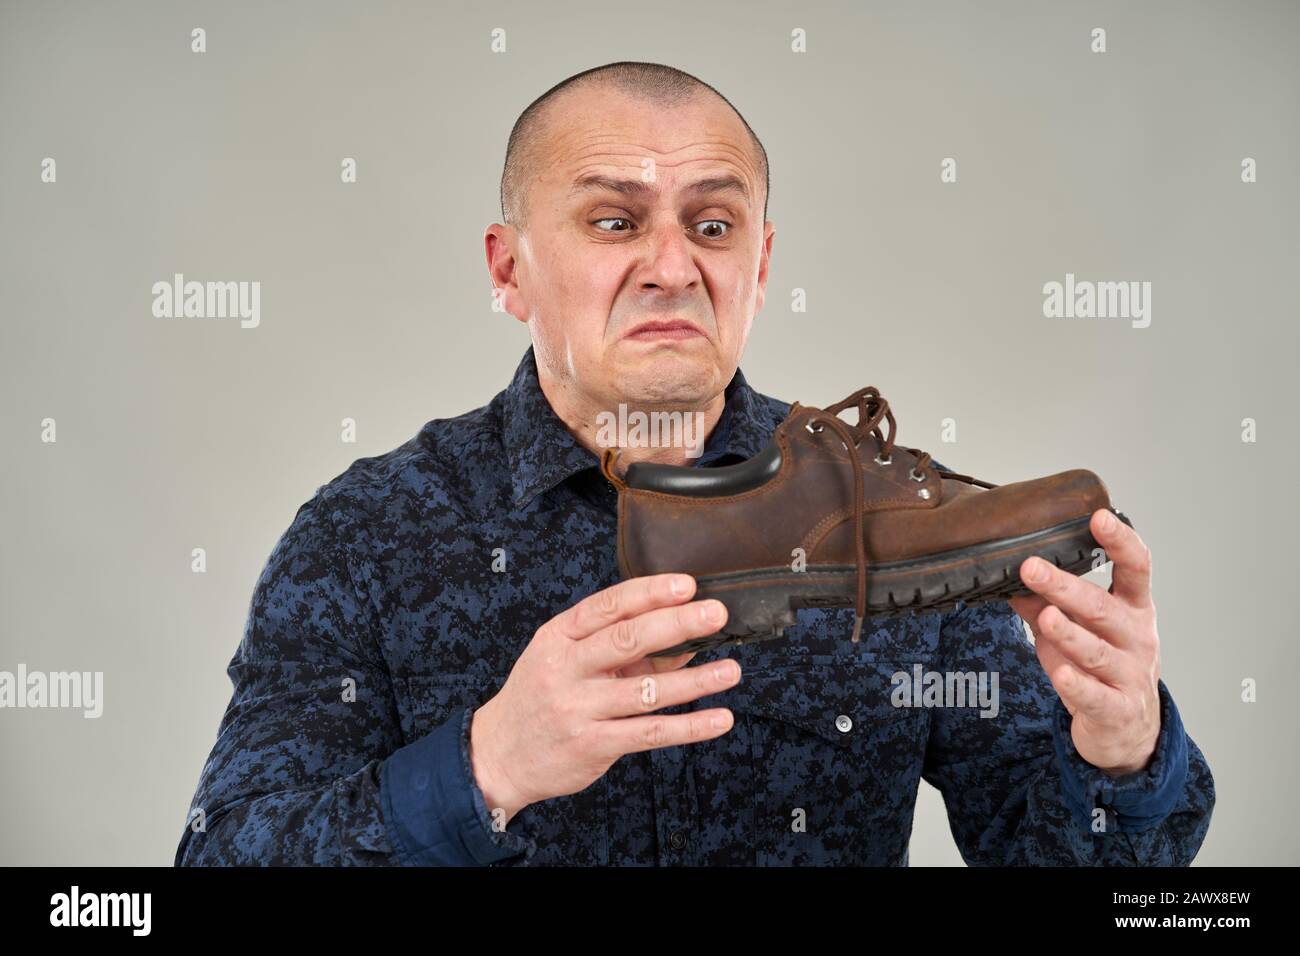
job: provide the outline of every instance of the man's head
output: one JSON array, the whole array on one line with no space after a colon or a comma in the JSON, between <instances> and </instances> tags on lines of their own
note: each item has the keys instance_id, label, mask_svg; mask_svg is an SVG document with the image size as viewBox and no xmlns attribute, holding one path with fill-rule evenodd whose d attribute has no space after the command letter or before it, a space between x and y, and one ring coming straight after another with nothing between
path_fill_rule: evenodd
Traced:
<instances>
[{"instance_id":1,"label":"man's head","mask_svg":"<svg viewBox=\"0 0 1300 956\"><path fill-rule=\"evenodd\" d=\"M529 325L543 385L570 408L589 412L614 408L621 400L640 407L695 408L718 397L737 367L755 314L762 306L773 228L766 220L768 169L764 148L740 114L711 87L685 73L658 64L616 63L575 75L541 96L519 117L510 137L501 190L503 224L489 226L485 238L490 273L508 312Z\"/></svg>"}]
</instances>

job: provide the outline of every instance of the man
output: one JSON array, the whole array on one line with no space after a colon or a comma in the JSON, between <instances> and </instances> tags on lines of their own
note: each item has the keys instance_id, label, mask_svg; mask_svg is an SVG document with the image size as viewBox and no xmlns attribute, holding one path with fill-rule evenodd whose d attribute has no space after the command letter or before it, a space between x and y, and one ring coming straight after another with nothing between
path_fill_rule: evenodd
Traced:
<instances>
[{"instance_id":1,"label":"man","mask_svg":"<svg viewBox=\"0 0 1300 956\"><path fill-rule=\"evenodd\" d=\"M508 387L481 409L426 425L414 439L383 456L359 460L301 507L259 578L243 640L228 670L235 687L177 853L177 864L904 864L919 779L941 790L961 853L969 864L1186 865L1202 843L1214 801L1212 776L1160 680L1147 548L1129 528L1092 528L1115 562L1113 594L1048 565L1033 597L873 623L851 644L846 610L806 610L784 639L666 659L646 655L719 630L725 610L717 601L693 601L693 580L669 573L617 583L615 492L597 470L601 414L628 409L703 413L707 443L698 459L683 448L624 448L623 458L710 467L744 460L760 450L789 407L750 389L737 365L763 300L774 228L767 220L767 154L739 113L711 87L666 66L620 62L576 75L535 101L514 126L502 182L503 220L485 233L488 269L505 310L528 325L533 344ZM1001 674L996 716L965 708L900 708L891 703L891 676L916 667ZM1031 646L1017 613L1038 630Z\"/></svg>"}]
</instances>

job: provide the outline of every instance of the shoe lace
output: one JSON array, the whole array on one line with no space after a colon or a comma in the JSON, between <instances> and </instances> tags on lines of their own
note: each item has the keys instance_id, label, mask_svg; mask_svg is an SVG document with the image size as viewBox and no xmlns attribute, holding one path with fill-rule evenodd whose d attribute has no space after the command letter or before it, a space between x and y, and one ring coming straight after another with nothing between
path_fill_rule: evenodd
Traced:
<instances>
[{"instance_id":1,"label":"shoe lace","mask_svg":"<svg viewBox=\"0 0 1300 956\"><path fill-rule=\"evenodd\" d=\"M878 464L890 464L895 446L917 458L909 475L917 478L926 467L932 467L940 477L961 480L990 489L998 486L966 475L959 474L932 464L931 454L918 449L895 445L896 421L887 401L873 385L858 390L839 402L818 410L804 424L812 434L821 434L826 426L839 437L846 449L853 474L856 575L855 622L851 641L858 644L866 611L866 558L864 528L864 497L865 481L861 456L856 450L869 435L876 437L882 452L875 457ZM858 412L858 422L852 426L839 417L839 413L855 405ZM888 434L882 433L881 421L888 421ZM791 415L801 406L796 401L791 409Z\"/></svg>"}]
</instances>

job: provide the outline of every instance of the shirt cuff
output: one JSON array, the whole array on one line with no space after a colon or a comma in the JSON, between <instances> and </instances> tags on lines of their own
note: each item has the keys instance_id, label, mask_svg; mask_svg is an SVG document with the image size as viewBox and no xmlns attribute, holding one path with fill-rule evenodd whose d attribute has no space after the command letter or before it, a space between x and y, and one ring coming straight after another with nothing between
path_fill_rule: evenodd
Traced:
<instances>
[{"instance_id":1,"label":"shirt cuff","mask_svg":"<svg viewBox=\"0 0 1300 956\"><path fill-rule=\"evenodd\" d=\"M474 708L467 707L420 739L395 751L385 760L380 775L380 799L387 832L400 860L406 865L485 866L523 853L529 859L535 851L534 843L506 830L495 830L483 794L474 777L469 754L469 732Z\"/></svg>"},{"instance_id":2,"label":"shirt cuff","mask_svg":"<svg viewBox=\"0 0 1300 956\"><path fill-rule=\"evenodd\" d=\"M1070 733L1071 717L1058 696L1052 722L1052 731L1062 793L1076 820L1089 832L1134 832L1155 828L1168 816L1180 798L1185 785L1188 769L1187 737L1178 711L1166 684L1160 679L1158 686L1161 710L1161 730L1149 765L1143 770L1115 777L1085 761L1075 749ZM1094 823L1097 807L1105 811L1105 829Z\"/></svg>"}]
</instances>

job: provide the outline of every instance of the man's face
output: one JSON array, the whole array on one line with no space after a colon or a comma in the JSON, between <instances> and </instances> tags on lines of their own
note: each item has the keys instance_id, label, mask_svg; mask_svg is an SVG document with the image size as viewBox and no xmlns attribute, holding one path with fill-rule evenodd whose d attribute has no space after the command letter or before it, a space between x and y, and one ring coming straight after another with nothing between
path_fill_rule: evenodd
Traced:
<instances>
[{"instance_id":1,"label":"man's face","mask_svg":"<svg viewBox=\"0 0 1300 956\"><path fill-rule=\"evenodd\" d=\"M564 96L552 116L546 148L549 158L528 186L527 233L494 224L487 236L489 263L509 312L529 325L541 373L576 406L612 410L621 400L635 405L695 406L717 397L736 371L755 314L762 306L774 226L763 222L764 187L746 128L724 102L701 95L689 104L666 111L609 91L583 91Z\"/></svg>"}]
</instances>

